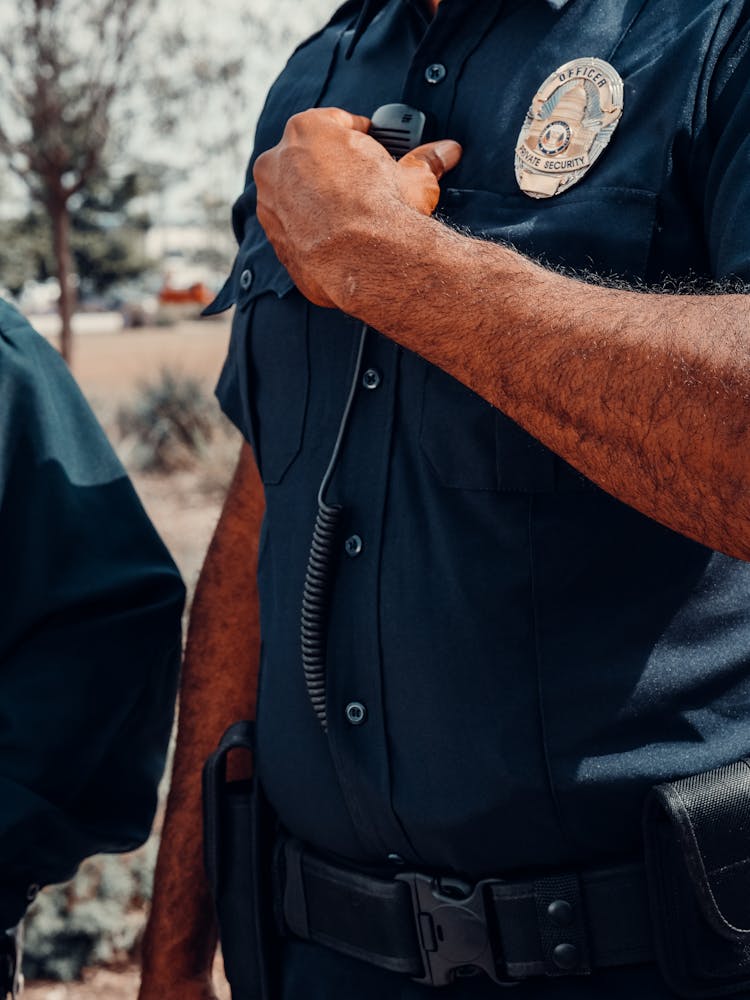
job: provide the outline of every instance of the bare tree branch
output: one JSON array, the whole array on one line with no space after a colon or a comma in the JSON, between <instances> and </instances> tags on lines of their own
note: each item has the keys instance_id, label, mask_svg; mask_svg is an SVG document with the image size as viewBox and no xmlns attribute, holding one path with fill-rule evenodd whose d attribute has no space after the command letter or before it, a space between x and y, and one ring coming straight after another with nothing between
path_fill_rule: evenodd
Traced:
<instances>
[{"instance_id":1,"label":"bare tree branch","mask_svg":"<svg viewBox=\"0 0 750 1000\"><path fill-rule=\"evenodd\" d=\"M150 130L159 137L177 128L197 131L202 116L195 103L216 88L229 96L239 76L245 49L210 53L174 15L171 0L13 0L13 10L4 18L0 49L0 77L3 81L3 99L0 105L0 165L22 180L32 199L43 208L55 235L65 349L69 353L69 331L74 289L64 287L72 268L67 242L72 212L115 161L139 159L139 152L128 147L128 133L137 115L139 135ZM194 165L201 165L225 144L212 137L192 136L189 144ZM265 28L250 11L242 25L252 22L262 40ZM244 100L235 95L235 109ZM190 100L191 115L183 114Z\"/></svg>"},{"instance_id":2,"label":"bare tree branch","mask_svg":"<svg viewBox=\"0 0 750 1000\"><path fill-rule=\"evenodd\" d=\"M0 63L9 70L7 76L12 82L12 104L4 110L0 128L0 159L26 185L31 197L45 205L52 225L61 289L62 343L64 356L70 359L73 289L69 279L72 267L69 242L71 198L82 192L101 168L110 133L115 104L127 78L127 68L139 33L146 28L155 0L16 0L16 15L0 44Z\"/></svg>"}]
</instances>

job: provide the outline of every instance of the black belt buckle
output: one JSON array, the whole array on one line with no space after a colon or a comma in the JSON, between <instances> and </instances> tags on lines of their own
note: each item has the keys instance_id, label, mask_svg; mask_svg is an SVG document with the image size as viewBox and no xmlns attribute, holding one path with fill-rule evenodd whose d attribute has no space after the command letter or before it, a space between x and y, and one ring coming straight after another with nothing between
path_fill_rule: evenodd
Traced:
<instances>
[{"instance_id":1,"label":"black belt buckle","mask_svg":"<svg viewBox=\"0 0 750 1000\"><path fill-rule=\"evenodd\" d=\"M520 982L503 976L497 971L502 957L495 954L485 901L486 889L498 880L483 880L472 886L455 879L435 878L416 873L400 873L395 878L410 885L419 946L422 954L424 973L423 977L415 977L415 981L432 986L445 986L455 979L471 976L481 969L494 983L503 986L516 986Z\"/></svg>"}]
</instances>

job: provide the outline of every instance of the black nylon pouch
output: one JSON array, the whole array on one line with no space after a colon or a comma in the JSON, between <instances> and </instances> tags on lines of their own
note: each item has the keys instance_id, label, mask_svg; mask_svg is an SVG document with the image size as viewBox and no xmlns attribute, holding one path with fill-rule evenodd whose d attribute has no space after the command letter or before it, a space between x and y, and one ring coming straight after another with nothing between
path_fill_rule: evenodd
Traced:
<instances>
[{"instance_id":1,"label":"black nylon pouch","mask_svg":"<svg viewBox=\"0 0 750 1000\"><path fill-rule=\"evenodd\" d=\"M745 759L711 771L655 787L646 800L644 818L646 860L657 956L666 983L682 997L717 997L750 991L750 761Z\"/></svg>"},{"instance_id":2,"label":"black nylon pouch","mask_svg":"<svg viewBox=\"0 0 750 1000\"><path fill-rule=\"evenodd\" d=\"M230 727L223 736L216 751L207 759L203 772L204 849L205 867L215 902L225 969L232 991L232 1000L274 1000L274 940L270 901L270 854L268 848L272 835L272 821L257 781L227 781L227 759L230 752L238 750L254 751L254 723L240 722Z\"/></svg>"}]
</instances>

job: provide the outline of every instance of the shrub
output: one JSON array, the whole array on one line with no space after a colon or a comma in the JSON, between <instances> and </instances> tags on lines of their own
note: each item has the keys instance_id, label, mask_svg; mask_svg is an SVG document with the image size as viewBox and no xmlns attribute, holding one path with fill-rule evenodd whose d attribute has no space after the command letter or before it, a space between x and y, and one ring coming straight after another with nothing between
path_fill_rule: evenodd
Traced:
<instances>
[{"instance_id":1,"label":"shrub","mask_svg":"<svg viewBox=\"0 0 750 1000\"><path fill-rule=\"evenodd\" d=\"M80 977L83 967L125 963L138 945L145 921L145 906L151 895L153 867L157 845L153 839L140 851L124 856L101 856L84 862L73 881L63 886L51 887L40 894L29 911L25 926L24 975L28 981L39 978L70 981Z\"/></svg>"},{"instance_id":2,"label":"shrub","mask_svg":"<svg viewBox=\"0 0 750 1000\"><path fill-rule=\"evenodd\" d=\"M157 383L140 383L136 399L131 403L120 407L116 416L117 429L122 439L121 449L126 453L126 465L139 471L167 473L191 467L212 440L220 419L220 411L200 380L163 369Z\"/></svg>"}]
</instances>

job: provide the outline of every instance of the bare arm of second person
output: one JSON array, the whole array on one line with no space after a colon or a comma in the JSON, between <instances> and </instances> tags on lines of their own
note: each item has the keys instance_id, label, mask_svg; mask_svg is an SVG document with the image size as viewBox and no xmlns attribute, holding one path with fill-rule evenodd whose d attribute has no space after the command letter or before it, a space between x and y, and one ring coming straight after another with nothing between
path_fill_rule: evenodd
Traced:
<instances>
[{"instance_id":1,"label":"bare arm of second person","mask_svg":"<svg viewBox=\"0 0 750 1000\"><path fill-rule=\"evenodd\" d=\"M216 945L213 906L203 869L202 848L201 780L202 764L216 746L225 728L236 720L255 717L260 632L256 579L258 541L264 509L263 491L251 450L245 444L202 570L191 613L181 687L178 734L173 773L156 872L153 905L143 945L143 973L139 1000L211 1000L215 996L211 980L211 967Z\"/></svg>"}]
</instances>

